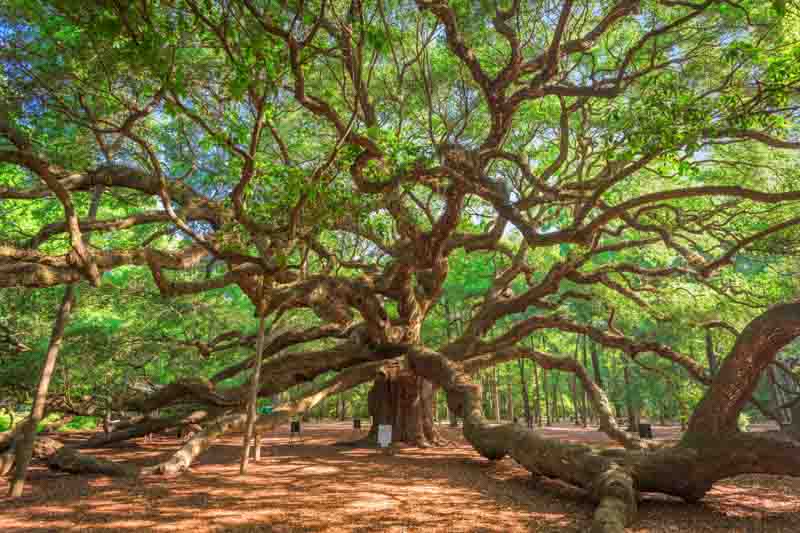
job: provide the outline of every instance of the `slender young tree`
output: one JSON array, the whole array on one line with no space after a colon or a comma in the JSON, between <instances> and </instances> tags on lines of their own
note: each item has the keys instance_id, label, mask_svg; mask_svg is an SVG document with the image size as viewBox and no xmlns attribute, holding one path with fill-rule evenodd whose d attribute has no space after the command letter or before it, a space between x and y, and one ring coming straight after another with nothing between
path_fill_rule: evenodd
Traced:
<instances>
[{"instance_id":1,"label":"slender young tree","mask_svg":"<svg viewBox=\"0 0 800 533\"><path fill-rule=\"evenodd\" d=\"M71 284L66 286L55 320L40 377L34 398L30 415L26 420L21 442L16 447L14 473L9 488L9 496L13 498L22 496L28 469L32 456L38 426L44 416L48 390L59 352L63 343L65 329L75 301L75 286Z\"/></svg>"},{"instance_id":2,"label":"slender young tree","mask_svg":"<svg viewBox=\"0 0 800 533\"><path fill-rule=\"evenodd\" d=\"M533 421L531 409L528 382L525 370L525 359L519 359L518 362L520 374L520 380L522 388L523 409L527 427L532 428L533 426Z\"/></svg>"},{"instance_id":3,"label":"slender young tree","mask_svg":"<svg viewBox=\"0 0 800 533\"><path fill-rule=\"evenodd\" d=\"M255 426L257 415L258 396L263 354L265 344L266 330L266 317L263 312L259 312L260 315L254 367L252 373L250 383L250 393L247 405L247 417L243 440L242 453L240 463L240 474L244 474L247 468L249 461L251 443L256 446L256 455L260 457L260 441L253 443L254 439L258 440L255 431Z\"/></svg>"}]
</instances>

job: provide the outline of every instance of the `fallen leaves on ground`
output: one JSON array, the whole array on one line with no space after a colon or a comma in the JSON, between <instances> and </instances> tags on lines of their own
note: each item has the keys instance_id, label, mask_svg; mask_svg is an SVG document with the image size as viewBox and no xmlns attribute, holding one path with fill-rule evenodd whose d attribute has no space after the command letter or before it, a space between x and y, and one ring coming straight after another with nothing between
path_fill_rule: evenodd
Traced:
<instances>
[{"instance_id":1,"label":"fallen leaves on ground","mask_svg":"<svg viewBox=\"0 0 800 533\"><path fill-rule=\"evenodd\" d=\"M509 458L493 463L482 458L464 442L459 430L441 427L444 436L453 441L451 446L425 449L402 447L390 456L378 450L332 445L356 437L348 423L304 424L301 442L289 441L289 426L279 428L264 438L264 456L241 476L237 473L241 436L231 435L219 440L187 473L175 478L151 476L136 480L113 479L100 476L78 476L49 471L43 465L34 465L24 498L13 501L0 497L0 532L98 531L119 532L149 531L301 532L547 532L585 532L594 508L581 491L554 480L535 478ZM784 477L744 476L720 482L701 503L690 505L664 495L644 495L639 515L630 532L800 532L800 479ZM141 465L156 463L181 445L176 439L157 435L148 443L140 439L93 452L99 457ZM607 443L603 433L564 425L543 429L546 435L580 442ZM679 428L655 427L657 436L670 440L679 437ZM66 437L68 443L88 437L84 434ZM0 480L0 495L7 490L6 480Z\"/></svg>"}]
</instances>

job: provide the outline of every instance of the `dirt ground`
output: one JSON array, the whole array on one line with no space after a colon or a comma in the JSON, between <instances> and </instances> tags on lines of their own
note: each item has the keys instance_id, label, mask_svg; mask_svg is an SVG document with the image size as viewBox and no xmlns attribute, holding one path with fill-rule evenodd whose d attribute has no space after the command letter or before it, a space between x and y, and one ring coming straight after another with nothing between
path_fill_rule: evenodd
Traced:
<instances>
[{"instance_id":1,"label":"dirt ground","mask_svg":"<svg viewBox=\"0 0 800 533\"><path fill-rule=\"evenodd\" d=\"M348 423L304 424L301 440L290 442L288 426L279 428L265 438L265 456L243 476L238 475L239 435L224 437L185 474L174 479L152 476L135 481L55 473L38 464L32 470L24 498L12 502L6 498L7 480L0 481L0 532L100 531L131 532L135 531L324 532L574 532L586 530L593 508L580 491L552 480L536 480L510 459L492 463L478 456L462 439L458 430L442 429L453 442L449 447L426 449L404 448L389 456L380 451L332 445L356 436ZM691 505L660 495L645 495L631 532L800 532L800 479L757 476L745 476L720 482L699 504ZM141 439L96 452L97 456L144 465L154 463L180 445L175 438L155 437L148 444ZM542 430L549 435L585 442L606 442L605 435L565 425ZM656 437L671 439L678 437L678 429L655 426ZM70 435L69 440L84 439L86 435Z\"/></svg>"}]
</instances>

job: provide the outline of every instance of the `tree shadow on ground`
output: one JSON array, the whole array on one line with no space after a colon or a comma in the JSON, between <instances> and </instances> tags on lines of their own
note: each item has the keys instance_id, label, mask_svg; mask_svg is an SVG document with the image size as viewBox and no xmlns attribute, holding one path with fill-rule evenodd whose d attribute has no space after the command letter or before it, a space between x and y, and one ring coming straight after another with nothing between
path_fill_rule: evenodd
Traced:
<instances>
[{"instance_id":1,"label":"tree shadow on ground","mask_svg":"<svg viewBox=\"0 0 800 533\"><path fill-rule=\"evenodd\" d=\"M594 508L582 491L553 480L534 478L510 459L490 463L461 441L450 447L425 449L401 448L390 456L379 450L331 446L334 441L347 437L346 426L330 424L319 428L308 427L301 442L289 445L288 428L279 428L264 439L265 456L243 476L237 475L241 436L224 437L186 473L175 478L149 476L138 481L54 473L40 466L33 469L25 498L13 502L0 498L0 531L190 531L413 531L494 532L517 531L585 531ZM660 495L646 495L633 531L795 531L800 485L793 478L767 486L764 476L721 483L701 504L691 505ZM140 464L153 464L181 445L176 439L162 437L123 448L97 450L98 456Z\"/></svg>"}]
</instances>

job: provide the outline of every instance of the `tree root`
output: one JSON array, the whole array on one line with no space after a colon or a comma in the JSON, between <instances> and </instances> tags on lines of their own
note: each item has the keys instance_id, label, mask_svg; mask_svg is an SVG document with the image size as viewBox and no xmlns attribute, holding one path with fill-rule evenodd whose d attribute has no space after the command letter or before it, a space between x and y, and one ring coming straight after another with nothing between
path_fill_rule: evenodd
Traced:
<instances>
[{"instance_id":1,"label":"tree root","mask_svg":"<svg viewBox=\"0 0 800 533\"><path fill-rule=\"evenodd\" d=\"M535 432L515 424L491 425L484 419L480 403L480 386L473 383L460 365L435 352L419 347L409 351L409 362L416 373L446 389L449 408L464 418L464 437L485 458L496 461L508 455L533 474L556 478L587 490L598 504L591 531L595 533L622 533L635 516L639 490L659 492L694 500L701 498L716 480L744 473L759 473L800 476L800 443L765 435L730 432L708 439L701 439L699 434L690 435L677 445L629 449L596 450L587 445L566 443L545 438Z\"/></svg>"}]
</instances>

